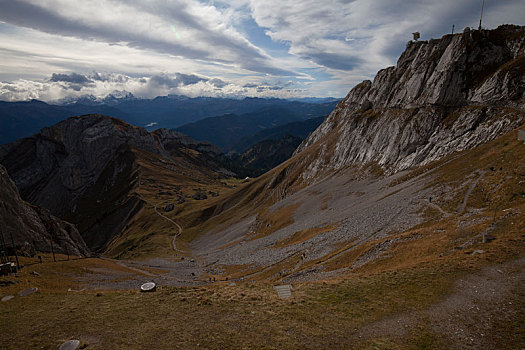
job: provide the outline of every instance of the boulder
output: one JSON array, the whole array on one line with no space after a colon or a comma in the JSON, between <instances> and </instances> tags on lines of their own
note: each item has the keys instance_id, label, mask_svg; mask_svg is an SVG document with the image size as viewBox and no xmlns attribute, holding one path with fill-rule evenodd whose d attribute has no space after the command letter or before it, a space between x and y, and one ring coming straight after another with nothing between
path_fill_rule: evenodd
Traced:
<instances>
[{"instance_id":1,"label":"boulder","mask_svg":"<svg viewBox=\"0 0 525 350\"><path fill-rule=\"evenodd\" d=\"M26 296L34 293L38 291L38 288L34 287L33 288L29 288L22 290L18 292L18 296L23 297L21 296Z\"/></svg>"},{"instance_id":2,"label":"boulder","mask_svg":"<svg viewBox=\"0 0 525 350\"><path fill-rule=\"evenodd\" d=\"M206 194L200 190L196 192L192 197L193 199L198 200L203 200L208 198Z\"/></svg>"},{"instance_id":3,"label":"boulder","mask_svg":"<svg viewBox=\"0 0 525 350\"><path fill-rule=\"evenodd\" d=\"M8 296L4 296L1 300L3 302L9 301L10 300L14 298L14 296L12 295L6 295Z\"/></svg>"},{"instance_id":4,"label":"boulder","mask_svg":"<svg viewBox=\"0 0 525 350\"><path fill-rule=\"evenodd\" d=\"M80 341L78 340L69 340L61 345L59 348L59 350L74 350L78 349L80 345Z\"/></svg>"},{"instance_id":5,"label":"boulder","mask_svg":"<svg viewBox=\"0 0 525 350\"><path fill-rule=\"evenodd\" d=\"M26 240L19 250L19 254L26 257L30 257L32 258L35 256L36 252L35 247L28 242Z\"/></svg>"}]
</instances>

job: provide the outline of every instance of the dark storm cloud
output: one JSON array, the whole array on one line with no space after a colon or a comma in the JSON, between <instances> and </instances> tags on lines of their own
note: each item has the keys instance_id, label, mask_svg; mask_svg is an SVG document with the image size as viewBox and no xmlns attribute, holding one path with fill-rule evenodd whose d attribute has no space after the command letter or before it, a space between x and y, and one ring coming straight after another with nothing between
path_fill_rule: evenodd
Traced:
<instances>
[{"instance_id":1,"label":"dark storm cloud","mask_svg":"<svg viewBox=\"0 0 525 350\"><path fill-rule=\"evenodd\" d=\"M155 86L171 88L175 88L179 86L179 82L175 79L173 79L167 76L161 75L155 75L150 78L149 83L151 85Z\"/></svg>"},{"instance_id":2,"label":"dark storm cloud","mask_svg":"<svg viewBox=\"0 0 525 350\"><path fill-rule=\"evenodd\" d=\"M210 80L209 79L209 84L210 83L216 87L218 88L222 88L227 85L228 85L228 83L218 78L214 78Z\"/></svg>"},{"instance_id":3,"label":"dark storm cloud","mask_svg":"<svg viewBox=\"0 0 525 350\"><path fill-rule=\"evenodd\" d=\"M256 91L258 92L271 91L280 91L285 89L284 86L276 85L262 85L258 86L256 85L251 87L256 87Z\"/></svg>"},{"instance_id":4,"label":"dark storm cloud","mask_svg":"<svg viewBox=\"0 0 525 350\"><path fill-rule=\"evenodd\" d=\"M167 75L153 75L150 79L149 83L154 86L172 88L176 88L196 84L200 82L205 82L209 80L208 78L200 77L193 74L175 73L173 78Z\"/></svg>"},{"instance_id":5,"label":"dark storm cloud","mask_svg":"<svg viewBox=\"0 0 525 350\"><path fill-rule=\"evenodd\" d=\"M93 82L85 76L77 73L65 74L53 73L51 78L50 81L55 82L65 82L77 84L81 85Z\"/></svg>"},{"instance_id":6,"label":"dark storm cloud","mask_svg":"<svg viewBox=\"0 0 525 350\"><path fill-rule=\"evenodd\" d=\"M176 81L180 82L179 83L179 86L191 85L196 84L202 81L208 81L208 79L204 78L191 74L175 73Z\"/></svg>"},{"instance_id":7,"label":"dark storm cloud","mask_svg":"<svg viewBox=\"0 0 525 350\"><path fill-rule=\"evenodd\" d=\"M96 81L109 82L124 83L128 81L129 77L125 75L121 74L110 74L104 73L94 72L88 76L91 79Z\"/></svg>"}]
</instances>

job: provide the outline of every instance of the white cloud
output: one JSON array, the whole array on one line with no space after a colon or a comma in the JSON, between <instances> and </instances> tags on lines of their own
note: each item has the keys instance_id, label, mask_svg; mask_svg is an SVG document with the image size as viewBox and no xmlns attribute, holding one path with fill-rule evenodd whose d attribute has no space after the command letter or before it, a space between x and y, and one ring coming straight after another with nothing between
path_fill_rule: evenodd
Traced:
<instances>
[{"instance_id":1,"label":"white cloud","mask_svg":"<svg viewBox=\"0 0 525 350\"><path fill-rule=\"evenodd\" d=\"M81 1L59 0L36 1L32 0L18 1L0 0L0 19L17 26L29 28L47 33L125 46L142 50L150 50L187 59L221 62L254 71L273 74L291 74L272 64L272 59L260 49L253 45L228 23L232 15L226 15L215 7L195 1L174 0L167 3L163 1L103 1L85 0Z\"/></svg>"},{"instance_id":2,"label":"white cloud","mask_svg":"<svg viewBox=\"0 0 525 350\"><path fill-rule=\"evenodd\" d=\"M250 0L250 6L254 19L260 26L268 28L268 32L273 39L284 41L290 44L290 52L329 70L341 70L355 74L373 75L378 70L394 63L414 31L420 31L424 39L441 36L449 32L453 23L460 30L466 26L473 26L477 24L481 2L476 0L459 1L455 0L395 0L381 1L359 0L306 0L293 2L277 0ZM486 27L495 27L503 23L523 24L525 20L525 1L501 0L486 2L485 23Z\"/></svg>"},{"instance_id":3,"label":"white cloud","mask_svg":"<svg viewBox=\"0 0 525 350\"><path fill-rule=\"evenodd\" d=\"M153 94L175 93L212 96L261 96L294 97L298 95L344 96L351 87L366 78L371 78L378 70L394 63L415 30L421 32L423 40L449 33L453 23L458 32L466 26L477 27L481 0L324 0L283 1L279 0L130 0L126 1L108 0L0 0L0 80L0 99L36 98L50 100L70 95L92 94L98 97L116 90L130 91L139 96L149 97ZM483 26L491 28L503 23L525 24L525 0L487 0ZM89 77L90 81L79 81L72 73ZM258 24L260 28L244 27L247 22ZM291 81L290 85L278 85L279 81ZM58 77L51 82L52 73ZM99 72L98 79L92 72Z\"/></svg>"},{"instance_id":4,"label":"white cloud","mask_svg":"<svg viewBox=\"0 0 525 350\"><path fill-rule=\"evenodd\" d=\"M117 94L124 95L127 91L140 98L150 98L175 94L193 97L201 96L238 98L246 96L273 97L291 98L300 96L304 93L303 89L295 87L293 83L280 81L270 82L257 76L250 77L253 83L246 83L244 79L233 81L225 81L216 77L208 77L200 75L177 73L169 74L161 73L150 76L129 76L121 74L92 72L88 74L68 73L53 73L48 79L38 80L17 79L11 82L0 82L0 100L9 101L36 99L51 102L88 95L100 99L110 94Z\"/></svg>"}]
</instances>

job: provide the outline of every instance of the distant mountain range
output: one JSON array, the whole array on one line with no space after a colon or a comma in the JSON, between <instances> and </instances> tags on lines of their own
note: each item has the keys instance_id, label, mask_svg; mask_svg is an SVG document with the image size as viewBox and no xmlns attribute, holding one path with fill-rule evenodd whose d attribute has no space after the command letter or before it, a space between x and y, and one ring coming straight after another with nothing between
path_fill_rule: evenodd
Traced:
<instances>
[{"instance_id":1,"label":"distant mountain range","mask_svg":"<svg viewBox=\"0 0 525 350\"><path fill-rule=\"evenodd\" d=\"M219 147L226 152L232 150L239 152L244 151L256 143L265 139L271 138L264 135L271 136L273 132L273 138L281 138L286 132L279 131L283 125L295 122L296 129L305 130L300 125L304 121L314 117L318 118L329 113L331 108L334 107L330 104L319 104L315 105L301 106L298 109L283 108L281 107L267 108L260 111L241 115L231 114L207 118L180 127L175 129L199 141L207 141ZM297 132L298 136L304 138L315 129L310 126L306 132ZM267 134L257 134L263 131L267 131L268 129L273 130ZM293 130L294 126L291 126L287 132L294 134ZM252 139L248 138L256 134L260 135Z\"/></svg>"},{"instance_id":2,"label":"distant mountain range","mask_svg":"<svg viewBox=\"0 0 525 350\"><path fill-rule=\"evenodd\" d=\"M228 154L229 163L224 165L229 169L236 173L238 177L256 177L261 175L289 159L300 144L305 139L324 121L325 117L318 117L303 121L293 122L262 130L253 135L247 136L230 146Z\"/></svg>"},{"instance_id":3,"label":"distant mountain range","mask_svg":"<svg viewBox=\"0 0 525 350\"><path fill-rule=\"evenodd\" d=\"M239 153L243 153L261 141L270 140L277 140L287 135L293 136L302 140L306 138L311 133L323 122L325 118L323 115L319 117L313 118L302 121L293 122L271 128L264 129L254 134L242 138L233 144L231 151Z\"/></svg>"},{"instance_id":4,"label":"distant mountain range","mask_svg":"<svg viewBox=\"0 0 525 350\"><path fill-rule=\"evenodd\" d=\"M280 123L286 123L295 120L302 120L329 113L337 104L337 100L308 98L304 101L296 101L271 98L272 99L258 98L230 99L203 97L192 98L176 95L163 96L150 99L139 99L130 94L111 94L102 99L98 99L93 96L83 96L79 98L63 100L50 104L35 100L19 102L0 102L0 144L8 143L23 137L31 136L44 127L50 126L70 116L89 114L98 114L109 115L123 120L134 125L146 127L150 130L160 128L166 128L171 129L206 118L228 114L234 114L238 115L262 112L271 109L280 109L283 113L294 117L295 119L287 118ZM276 125L265 122L265 127Z\"/></svg>"},{"instance_id":5,"label":"distant mountain range","mask_svg":"<svg viewBox=\"0 0 525 350\"><path fill-rule=\"evenodd\" d=\"M228 168L236 173L238 177L257 177L272 169L290 158L294 152L304 139L299 137L288 134L284 134L276 138L270 138L261 140L244 152L239 154L237 153L230 154L231 164Z\"/></svg>"}]
</instances>

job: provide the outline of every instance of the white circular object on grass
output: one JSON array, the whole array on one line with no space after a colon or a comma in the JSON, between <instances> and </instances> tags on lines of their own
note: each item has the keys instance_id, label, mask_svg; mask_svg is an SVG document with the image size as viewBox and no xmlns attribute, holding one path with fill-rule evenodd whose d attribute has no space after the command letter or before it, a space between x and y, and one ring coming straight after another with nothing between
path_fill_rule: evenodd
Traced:
<instances>
[{"instance_id":1,"label":"white circular object on grass","mask_svg":"<svg viewBox=\"0 0 525 350\"><path fill-rule=\"evenodd\" d=\"M140 290L141 288L141 292L152 292L156 290L156 284L153 282L148 282L143 284L142 283Z\"/></svg>"},{"instance_id":2,"label":"white circular object on grass","mask_svg":"<svg viewBox=\"0 0 525 350\"><path fill-rule=\"evenodd\" d=\"M78 340L69 340L61 345L59 348L59 350L74 350L78 349L80 345L80 341Z\"/></svg>"}]
</instances>

